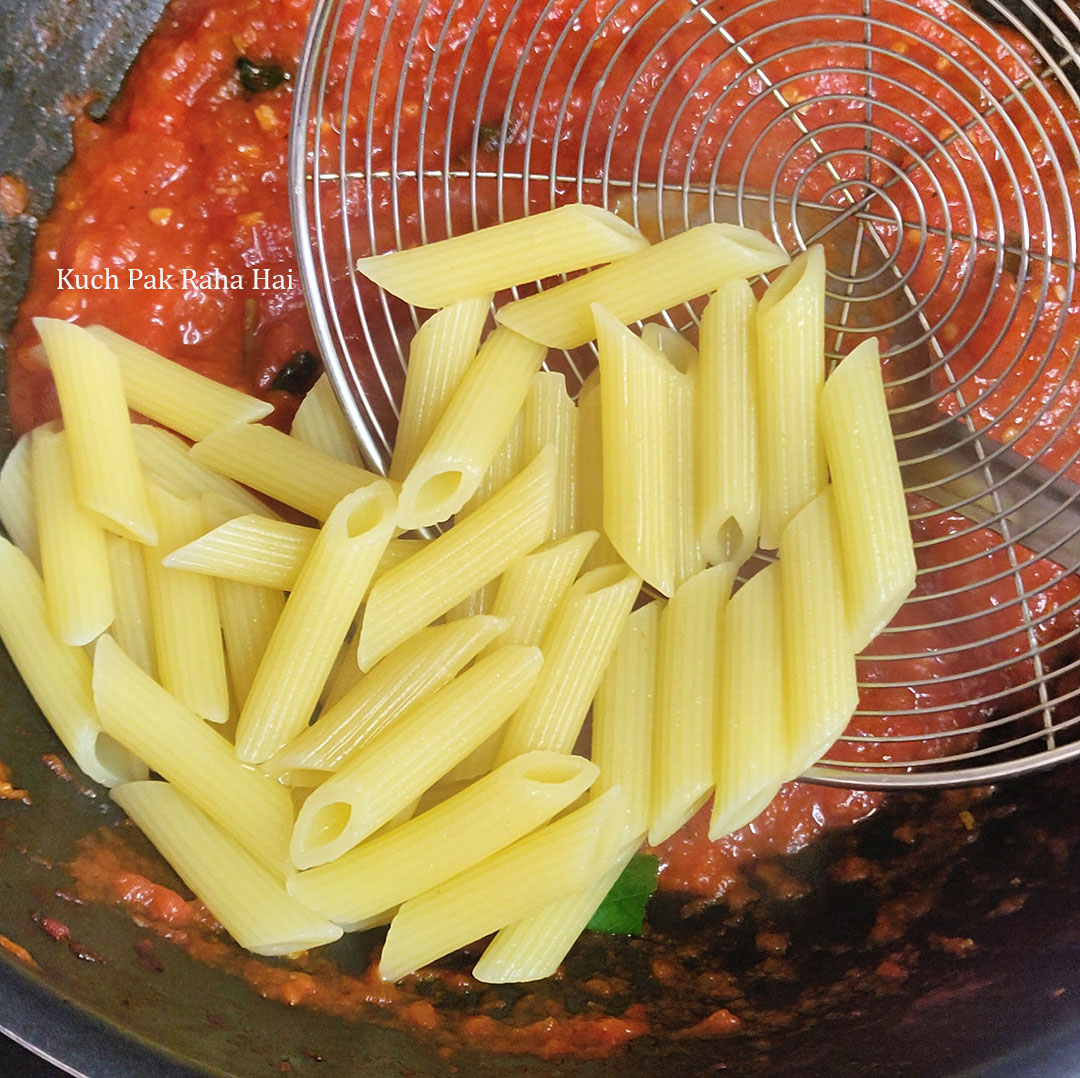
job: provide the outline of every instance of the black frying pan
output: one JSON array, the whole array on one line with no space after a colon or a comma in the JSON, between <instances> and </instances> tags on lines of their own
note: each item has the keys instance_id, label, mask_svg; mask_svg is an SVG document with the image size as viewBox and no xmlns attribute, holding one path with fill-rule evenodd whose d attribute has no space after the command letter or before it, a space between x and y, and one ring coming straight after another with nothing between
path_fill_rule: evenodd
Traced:
<instances>
[{"instance_id":1,"label":"black frying pan","mask_svg":"<svg viewBox=\"0 0 1080 1078\"><path fill-rule=\"evenodd\" d=\"M806 897L783 903L761 902L747 917L733 918L724 906L691 914L670 899L656 901L651 920L665 940L694 944L703 966L732 971L742 980L745 1013L769 1016L740 1034L702 1040L642 1038L612 1061L544 1063L534 1059L466 1054L448 1063L415 1035L368 1024L354 1024L266 1001L226 974L204 968L164 942L156 945L157 964L147 964L135 951L145 934L120 910L74 904L60 895L69 883L64 867L79 836L121 820L104 795L58 779L41 758L60 751L6 657L0 652L0 755L31 794L32 806L0 801L0 934L27 948L40 967L34 971L0 950L0 1028L74 1071L99 1078L189 1078L193 1075L267 1076L278 1072L313 1078L371 1075L559 1075L866 1074L1072 1075L1080 1067L1080 770L1074 767L1003 788L973 806L974 831L957 822L964 799L930 794L896 798L889 810L852 832L834 835L789 860L784 871L810 885ZM9 328L29 263L34 216L46 212L54 174L70 152L62 95L93 90L107 101L160 10L162 0L131 0L115 6L97 0L0 0L0 172L18 173L31 187L30 215L0 222L0 325ZM778 927L792 937L787 976L775 977L754 955L757 933ZM622 961L624 943L592 940L583 945L576 966ZM840 880L832 868L854 852L874 864L873 882ZM883 941L874 933L885 911L909 910L900 938ZM52 939L39 927L42 916L64 921L75 944ZM900 981L881 972L899 955L909 973ZM962 957L947 942L963 937L975 945Z\"/></svg>"}]
</instances>

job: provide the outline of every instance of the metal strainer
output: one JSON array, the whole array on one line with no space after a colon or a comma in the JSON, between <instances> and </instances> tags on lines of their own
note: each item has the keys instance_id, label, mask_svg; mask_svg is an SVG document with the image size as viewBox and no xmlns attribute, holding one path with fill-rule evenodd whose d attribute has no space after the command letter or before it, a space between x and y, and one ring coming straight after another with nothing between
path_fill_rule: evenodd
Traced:
<instances>
[{"instance_id":1,"label":"metal strainer","mask_svg":"<svg viewBox=\"0 0 1080 1078\"><path fill-rule=\"evenodd\" d=\"M327 367L371 465L387 467L410 336L424 316L366 283L352 268L360 255L414 244L577 199L607 205L657 238L709 219L739 222L769 234L790 251L824 242L829 270L827 349L831 362L871 334L881 339L891 411L919 554L919 585L898 618L860 661L861 707L846 737L806 777L839 785L885 787L991 781L1080 754L1080 456L1080 319L1076 207L1080 199L1080 17L1062 2L978 3L977 10L946 0L709 0L319 0L297 78L291 159L294 226L307 301ZM596 360L584 349L550 358L575 386ZM691 306L664 314L668 324L694 335L698 309Z\"/></svg>"}]
</instances>

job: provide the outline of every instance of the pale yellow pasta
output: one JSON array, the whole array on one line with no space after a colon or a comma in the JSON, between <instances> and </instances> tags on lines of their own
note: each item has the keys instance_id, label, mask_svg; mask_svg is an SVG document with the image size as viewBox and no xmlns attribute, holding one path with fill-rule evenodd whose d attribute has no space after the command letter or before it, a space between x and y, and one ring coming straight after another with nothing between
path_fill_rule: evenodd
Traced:
<instances>
[{"instance_id":1,"label":"pale yellow pasta","mask_svg":"<svg viewBox=\"0 0 1080 1078\"><path fill-rule=\"evenodd\" d=\"M841 544L832 488L828 487L786 526L780 543L783 679L785 724L790 753L787 778L797 777L823 755L844 730L858 703L855 657L846 616Z\"/></svg>"},{"instance_id":2,"label":"pale yellow pasta","mask_svg":"<svg viewBox=\"0 0 1080 1078\"><path fill-rule=\"evenodd\" d=\"M293 812L290 794L270 777L240 763L227 739L142 671L106 633L95 646L93 674L93 696L105 731L175 786L260 861L278 875L285 875Z\"/></svg>"},{"instance_id":3,"label":"pale yellow pasta","mask_svg":"<svg viewBox=\"0 0 1080 1078\"><path fill-rule=\"evenodd\" d=\"M233 699L238 708L243 708L259 666L284 608L286 596L278 589L258 586L227 579L218 579L215 584L227 668Z\"/></svg>"},{"instance_id":4,"label":"pale yellow pasta","mask_svg":"<svg viewBox=\"0 0 1080 1078\"><path fill-rule=\"evenodd\" d=\"M268 645L239 718L236 741L238 758L252 764L264 761L295 737L308 723L331 668L393 532L396 502L389 484L381 480L345 496L328 517L298 577Z\"/></svg>"},{"instance_id":5,"label":"pale yellow pasta","mask_svg":"<svg viewBox=\"0 0 1080 1078\"><path fill-rule=\"evenodd\" d=\"M603 448L603 494L604 530L622 559L649 584L668 597L675 591L683 564L679 516L684 477L679 474L677 455L679 435L674 426L676 413L671 406L682 393L685 377L607 311L598 307L594 310L598 340Z\"/></svg>"},{"instance_id":6,"label":"pale yellow pasta","mask_svg":"<svg viewBox=\"0 0 1080 1078\"><path fill-rule=\"evenodd\" d=\"M824 378L824 321L825 265L823 249L817 245L800 254L771 284L759 304L756 317L757 355L755 366L761 477L760 543L767 549L776 549L786 523L823 489L827 480L824 448L819 423L819 400Z\"/></svg>"},{"instance_id":7,"label":"pale yellow pasta","mask_svg":"<svg viewBox=\"0 0 1080 1078\"><path fill-rule=\"evenodd\" d=\"M153 623L143 546L120 536L107 534L105 538L115 605L115 616L110 631L119 646L145 671L153 677L157 676L156 650L153 632Z\"/></svg>"},{"instance_id":8,"label":"pale yellow pasta","mask_svg":"<svg viewBox=\"0 0 1080 1078\"><path fill-rule=\"evenodd\" d=\"M703 805L713 788L713 729L715 721L717 662L721 618L734 579L735 565L723 563L700 572L680 587L660 615L658 633L652 767L653 784L649 836L649 844L656 845L670 837Z\"/></svg>"},{"instance_id":9,"label":"pale yellow pasta","mask_svg":"<svg viewBox=\"0 0 1080 1078\"><path fill-rule=\"evenodd\" d=\"M756 299L747 281L734 281L722 287L711 297L700 322L700 358L695 385L695 423L696 453L695 505L698 534L704 556L711 565L730 560L742 564L756 548L761 509L755 382Z\"/></svg>"},{"instance_id":10,"label":"pale yellow pasta","mask_svg":"<svg viewBox=\"0 0 1080 1078\"><path fill-rule=\"evenodd\" d=\"M618 259L649 245L638 231L609 211L590 205L570 204L552 210L451 237L419 247L358 259L357 269L391 293L419 307L438 308L468 298Z\"/></svg>"},{"instance_id":11,"label":"pale yellow pasta","mask_svg":"<svg viewBox=\"0 0 1080 1078\"><path fill-rule=\"evenodd\" d=\"M411 820L366 842L332 862L297 874L288 884L290 893L309 907L346 926L364 922L441 883L477 863L537 828L574 802L595 781L597 767L581 757L537 751L516 758Z\"/></svg>"},{"instance_id":12,"label":"pale yellow pasta","mask_svg":"<svg viewBox=\"0 0 1080 1078\"><path fill-rule=\"evenodd\" d=\"M473 978L484 983L525 983L553 976L640 845L640 840L622 844L607 861L603 874L584 889L555 900L524 918L501 929L490 942L472 970Z\"/></svg>"},{"instance_id":13,"label":"pale yellow pasta","mask_svg":"<svg viewBox=\"0 0 1080 1078\"><path fill-rule=\"evenodd\" d=\"M140 462L153 479L177 497L213 497L234 507L234 514L249 513L276 518L278 514L248 490L233 480L199 464L190 457L188 445L177 436L163 429L146 424L133 424L132 432Z\"/></svg>"},{"instance_id":14,"label":"pale yellow pasta","mask_svg":"<svg viewBox=\"0 0 1080 1078\"><path fill-rule=\"evenodd\" d=\"M672 327L650 321L642 326L640 335L643 341L666 358L680 373L687 373L696 368L698 361L698 349L684 336Z\"/></svg>"},{"instance_id":15,"label":"pale yellow pasta","mask_svg":"<svg viewBox=\"0 0 1080 1078\"><path fill-rule=\"evenodd\" d=\"M661 603L654 601L642 606L628 616L593 702L591 756L601 771L593 790L595 795L618 785L626 799L629 813L628 826L631 835L640 836L647 832L651 816L652 794L653 731L655 703L657 646Z\"/></svg>"},{"instance_id":16,"label":"pale yellow pasta","mask_svg":"<svg viewBox=\"0 0 1080 1078\"><path fill-rule=\"evenodd\" d=\"M821 421L841 538L847 612L853 650L860 651L886 626L915 585L916 564L901 475L884 392L877 341L871 338L858 346L842 360L825 383L821 399Z\"/></svg>"},{"instance_id":17,"label":"pale yellow pasta","mask_svg":"<svg viewBox=\"0 0 1080 1078\"><path fill-rule=\"evenodd\" d=\"M410 343L407 371L389 475L396 480L404 479L438 422L478 349L482 332L490 310L491 294L482 294L453 303L436 312L423 322Z\"/></svg>"},{"instance_id":18,"label":"pale yellow pasta","mask_svg":"<svg viewBox=\"0 0 1080 1078\"><path fill-rule=\"evenodd\" d=\"M323 713L339 701L346 693L357 685L363 676L356 663L356 647L355 632L351 629L339 650L319 700L319 707ZM265 770L269 767L270 760L263 764Z\"/></svg>"},{"instance_id":19,"label":"pale yellow pasta","mask_svg":"<svg viewBox=\"0 0 1080 1078\"><path fill-rule=\"evenodd\" d=\"M0 467L0 523L13 543L26 554L36 566L40 567L40 558L35 511L33 506L30 479L30 445L31 433L26 433L18 439Z\"/></svg>"},{"instance_id":20,"label":"pale yellow pasta","mask_svg":"<svg viewBox=\"0 0 1080 1078\"><path fill-rule=\"evenodd\" d=\"M489 334L456 388L430 436L402 482L398 523L403 530L433 525L459 512L478 487L506 438L527 395L531 379L538 370L546 352L544 347L501 327Z\"/></svg>"},{"instance_id":21,"label":"pale yellow pasta","mask_svg":"<svg viewBox=\"0 0 1080 1078\"><path fill-rule=\"evenodd\" d=\"M75 485L81 502L100 517L109 529L143 543L155 543L156 536L143 473L138 461L118 363L110 349L82 327L54 318L34 318L56 387L73 462Z\"/></svg>"},{"instance_id":22,"label":"pale yellow pasta","mask_svg":"<svg viewBox=\"0 0 1080 1078\"><path fill-rule=\"evenodd\" d=\"M150 489L159 538L158 545L143 548L158 675L162 685L195 713L211 722L224 723L229 717L229 693L223 641L214 583L210 578L165 567L162 562L165 556L204 531L204 520L200 503L191 499L178 499L156 485Z\"/></svg>"},{"instance_id":23,"label":"pale yellow pasta","mask_svg":"<svg viewBox=\"0 0 1080 1078\"><path fill-rule=\"evenodd\" d=\"M367 600L358 645L358 663L364 671L414 633L438 618L502 572L515 560L535 548L548 532L555 502L555 459L549 447L485 504L383 576L375 583Z\"/></svg>"},{"instance_id":24,"label":"pale yellow pasta","mask_svg":"<svg viewBox=\"0 0 1080 1078\"><path fill-rule=\"evenodd\" d=\"M202 375L100 325L93 325L87 330L109 348L116 358L128 407L142 415L192 440L198 440L214 430L240 422L255 422L271 414L273 405Z\"/></svg>"},{"instance_id":25,"label":"pale yellow pasta","mask_svg":"<svg viewBox=\"0 0 1080 1078\"><path fill-rule=\"evenodd\" d=\"M82 648L64 644L53 632L46 611L42 579L28 557L9 541L0 536L0 636L11 659L44 716L77 765L93 781L106 786L146 778L146 766L104 731L92 698L90 661Z\"/></svg>"},{"instance_id":26,"label":"pale yellow pasta","mask_svg":"<svg viewBox=\"0 0 1080 1078\"><path fill-rule=\"evenodd\" d=\"M506 621L482 615L421 630L380 661L309 727L265 763L264 767L291 785L313 784L341 767L386 726L427 695L443 687L504 630ZM355 651L348 656L355 668Z\"/></svg>"},{"instance_id":27,"label":"pale yellow pasta","mask_svg":"<svg viewBox=\"0 0 1080 1078\"><path fill-rule=\"evenodd\" d=\"M292 861L299 868L309 868L339 857L391 819L402 807L412 802L507 720L531 690L543 660L539 649L508 645L483 658L433 694L424 698L365 745L350 761L311 793L299 811L290 846Z\"/></svg>"},{"instance_id":28,"label":"pale yellow pasta","mask_svg":"<svg viewBox=\"0 0 1080 1078\"><path fill-rule=\"evenodd\" d=\"M32 433L30 458L31 476L46 602L51 624L60 639L69 644L82 645L91 642L113 622L115 607L105 532L98 518L79 501L76 490L70 443L66 431L40 427Z\"/></svg>"},{"instance_id":29,"label":"pale yellow pasta","mask_svg":"<svg viewBox=\"0 0 1080 1078\"><path fill-rule=\"evenodd\" d=\"M719 644L715 744L715 792L708 836L713 842L749 823L769 804L788 775L790 756L784 721L780 591L780 565L775 562L753 575L727 603L722 618Z\"/></svg>"},{"instance_id":30,"label":"pale yellow pasta","mask_svg":"<svg viewBox=\"0 0 1080 1078\"><path fill-rule=\"evenodd\" d=\"M191 456L197 462L321 521L325 521L333 509L347 494L367 486L380 478L373 473L336 459L301 441L265 425L238 424L212 433L191 447Z\"/></svg>"},{"instance_id":31,"label":"pale yellow pasta","mask_svg":"<svg viewBox=\"0 0 1080 1078\"><path fill-rule=\"evenodd\" d=\"M582 531L596 531L598 538L586 559L583 567L590 569L622 561L604 530L602 416L599 371L595 370L583 383L577 399L578 439L577 503L579 526Z\"/></svg>"},{"instance_id":32,"label":"pale yellow pasta","mask_svg":"<svg viewBox=\"0 0 1080 1078\"><path fill-rule=\"evenodd\" d=\"M523 460L531 460L540 449L549 444L555 447L558 496L550 536L554 540L573 534L577 529L577 421L575 404L567 392L565 375L541 370L534 376L523 406Z\"/></svg>"},{"instance_id":33,"label":"pale yellow pasta","mask_svg":"<svg viewBox=\"0 0 1080 1078\"><path fill-rule=\"evenodd\" d=\"M675 479L674 491L675 583L676 588L706 566L696 518L695 487L697 473L695 435L695 406L697 371L693 370L680 376L670 384L668 427L673 433L673 468Z\"/></svg>"},{"instance_id":34,"label":"pale yellow pasta","mask_svg":"<svg viewBox=\"0 0 1080 1078\"><path fill-rule=\"evenodd\" d=\"M446 954L521 919L561 897L581 891L597 880L608 866L604 860L624 825L625 809L619 790L612 789L600 798L544 826L442 884L405 902L392 920L382 951L378 975L391 982Z\"/></svg>"},{"instance_id":35,"label":"pale yellow pasta","mask_svg":"<svg viewBox=\"0 0 1080 1078\"><path fill-rule=\"evenodd\" d=\"M710 223L690 229L637 252L617 262L531 296L499 307L495 319L502 325L549 347L569 349L586 343L595 337L592 305L603 306L617 321L627 325L712 291L731 280L756 276L786 264L789 256L759 233L732 225Z\"/></svg>"},{"instance_id":36,"label":"pale yellow pasta","mask_svg":"<svg viewBox=\"0 0 1080 1078\"><path fill-rule=\"evenodd\" d=\"M115 788L110 796L138 826L177 873L240 946L259 955L288 955L332 942L342 935L341 928L302 905L286 891L283 881L268 870L237 841L174 786L164 781L129 783Z\"/></svg>"},{"instance_id":37,"label":"pale yellow pasta","mask_svg":"<svg viewBox=\"0 0 1080 1078\"><path fill-rule=\"evenodd\" d=\"M607 566L586 573L570 587L553 616L541 644L545 662L533 693L508 724L496 758L501 763L523 752L541 748L561 752L571 751L641 584L641 579L624 566Z\"/></svg>"},{"instance_id":38,"label":"pale yellow pasta","mask_svg":"<svg viewBox=\"0 0 1080 1078\"><path fill-rule=\"evenodd\" d=\"M343 412L327 375L322 374L297 408L290 430L292 436L333 458L358 467L363 463L355 436Z\"/></svg>"}]
</instances>

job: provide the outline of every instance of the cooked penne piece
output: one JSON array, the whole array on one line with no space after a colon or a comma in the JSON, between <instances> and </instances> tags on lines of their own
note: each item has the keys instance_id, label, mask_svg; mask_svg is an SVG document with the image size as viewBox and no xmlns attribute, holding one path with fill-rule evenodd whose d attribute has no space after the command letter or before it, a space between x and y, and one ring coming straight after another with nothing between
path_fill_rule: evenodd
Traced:
<instances>
[{"instance_id":1,"label":"cooked penne piece","mask_svg":"<svg viewBox=\"0 0 1080 1078\"><path fill-rule=\"evenodd\" d=\"M789 263L788 255L759 233L732 225L709 223L692 228L603 267L530 297L506 304L495 311L498 323L548 347L568 349L582 345L596 337L591 307L596 304L611 312L615 320L626 325L713 291L733 279L754 277Z\"/></svg>"},{"instance_id":2,"label":"cooked penne piece","mask_svg":"<svg viewBox=\"0 0 1080 1078\"><path fill-rule=\"evenodd\" d=\"M115 605L115 616L110 631L119 646L151 677L157 677L156 647L154 640L152 616L143 545L116 535L106 534L105 538Z\"/></svg>"},{"instance_id":3,"label":"cooked penne piece","mask_svg":"<svg viewBox=\"0 0 1080 1078\"><path fill-rule=\"evenodd\" d=\"M604 309L595 308L599 356L603 449L603 488L604 530L622 559L649 584L668 597L674 592L683 563L679 518L684 479L678 472L676 414L671 406L680 396L687 376L681 374Z\"/></svg>"},{"instance_id":4,"label":"cooked penne piece","mask_svg":"<svg viewBox=\"0 0 1080 1078\"><path fill-rule=\"evenodd\" d=\"M714 842L749 823L769 804L788 775L790 755L784 722L783 671L781 645L780 565L775 562L752 576L727 603L722 616L718 662L715 756L716 787L708 837Z\"/></svg>"},{"instance_id":5,"label":"cooked penne piece","mask_svg":"<svg viewBox=\"0 0 1080 1078\"><path fill-rule=\"evenodd\" d=\"M348 494L381 479L373 473L336 459L269 426L238 424L213 432L190 448L191 457L199 463L321 521L325 521L336 505Z\"/></svg>"},{"instance_id":6,"label":"cooked penne piece","mask_svg":"<svg viewBox=\"0 0 1080 1078\"><path fill-rule=\"evenodd\" d=\"M398 524L403 530L434 525L459 512L476 490L494 460L526 398L531 379L540 368L546 349L508 330L499 327L489 334L459 383L421 452L402 482Z\"/></svg>"},{"instance_id":7,"label":"cooked penne piece","mask_svg":"<svg viewBox=\"0 0 1080 1078\"><path fill-rule=\"evenodd\" d=\"M31 477L47 610L55 632L63 642L74 645L87 644L107 629L114 619L115 607L105 532L99 518L86 509L77 496L69 439L65 431L42 426L33 431L30 456Z\"/></svg>"},{"instance_id":8,"label":"cooked penne piece","mask_svg":"<svg viewBox=\"0 0 1080 1078\"><path fill-rule=\"evenodd\" d=\"M599 536L584 563L586 570L622 561L604 530L603 455L599 371L595 370L583 383L577 399L578 439L577 507L579 526L582 531L595 531Z\"/></svg>"},{"instance_id":9,"label":"cooked penne piece","mask_svg":"<svg viewBox=\"0 0 1080 1078\"><path fill-rule=\"evenodd\" d=\"M345 496L329 516L303 566L268 645L239 718L236 740L237 757L250 764L265 761L306 727L334 661L393 532L397 504L390 485L382 479Z\"/></svg>"},{"instance_id":10,"label":"cooked penne piece","mask_svg":"<svg viewBox=\"0 0 1080 1078\"><path fill-rule=\"evenodd\" d=\"M730 560L741 565L756 549L761 507L755 378L756 299L747 281L734 281L722 287L711 297L700 322L700 358L695 385L695 409L696 467L695 496L696 522L703 555L711 565Z\"/></svg>"},{"instance_id":11,"label":"cooked penne piece","mask_svg":"<svg viewBox=\"0 0 1080 1078\"><path fill-rule=\"evenodd\" d=\"M825 383L821 399L821 421L841 538L847 612L853 650L860 651L885 627L915 586L916 562L896 449L889 421L876 338L865 341L842 360Z\"/></svg>"},{"instance_id":12,"label":"cooked penne piece","mask_svg":"<svg viewBox=\"0 0 1080 1078\"><path fill-rule=\"evenodd\" d=\"M552 210L444 239L415 248L358 259L357 269L387 291L418 307L437 308L474 296L609 262L648 246L648 241L634 228L607 210L583 204L570 204Z\"/></svg>"},{"instance_id":13,"label":"cooked penne piece","mask_svg":"<svg viewBox=\"0 0 1080 1078\"><path fill-rule=\"evenodd\" d=\"M40 558L35 511L33 506L30 480L30 445L31 433L27 432L18 439L0 467L0 523L13 543L26 554L36 566L40 568Z\"/></svg>"},{"instance_id":14,"label":"cooked penne piece","mask_svg":"<svg viewBox=\"0 0 1080 1078\"><path fill-rule=\"evenodd\" d=\"M378 663L335 703L327 707L315 722L264 764L264 768L290 785L315 784L348 761L381 730L424 697L444 686L504 630L505 620L483 615L421 630ZM355 652L350 648L349 659L355 667Z\"/></svg>"},{"instance_id":15,"label":"cooked penne piece","mask_svg":"<svg viewBox=\"0 0 1080 1078\"><path fill-rule=\"evenodd\" d=\"M393 981L446 954L521 919L561 897L586 889L606 872L611 848L620 842L626 813L619 791L612 789L600 798L544 826L442 884L404 903L393 919L384 944L378 972L382 980Z\"/></svg>"},{"instance_id":16,"label":"cooked penne piece","mask_svg":"<svg viewBox=\"0 0 1080 1078\"><path fill-rule=\"evenodd\" d=\"M293 812L290 794L270 777L242 764L225 738L141 670L106 633L96 644L93 671L93 697L105 730L179 790L280 878L285 873Z\"/></svg>"},{"instance_id":17,"label":"cooked penne piece","mask_svg":"<svg viewBox=\"0 0 1080 1078\"><path fill-rule=\"evenodd\" d=\"M481 659L438 691L425 698L364 746L352 760L311 793L298 813L290 848L293 863L300 868L310 868L339 857L395 816L398 811L420 795L504 723L531 690L543 660L539 649L508 645Z\"/></svg>"},{"instance_id":18,"label":"cooked penne piece","mask_svg":"<svg viewBox=\"0 0 1080 1078\"><path fill-rule=\"evenodd\" d=\"M796 778L819 759L843 732L858 703L855 654L851 644L845 606L841 543L832 488L828 487L786 526L780 542L783 680L785 724L790 754L786 778Z\"/></svg>"},{"instance_id":19,"label":"cooked penne piece","mask_svg":"<svg viewBox=\"0 0 1080 1078\"><path fill-rule=\"evenodd\" d=\"M273 405L204 376L100 325L88 326L88 332L108 347L116 358L128 407L146 417L192 440L199 440L214 430L240 422L247 423L255 422L271 414Z\"/></svg>"},{"instance_id":20,"label":"cooked penne piece","mask_svg":"<svg viewBox=\"0 0 1080 1078\"><path fill-rule=\"evenodd\" d=\"M278 514L248 490L233 480L199 464L190 457L188 445L181 439L168 431L146 424L133 424L132 432L140 462L149 474L167 490L177 497L214 497L235 507L235 514L250 513L278 519Z\"/></svg>"},{"instance_id":21,"label":"cooked penne piece","mask_svg":"<svg viewBox=\"0 0 1080 1078\"><path fill-rule=\"evenodd\" d=\"M163 566L163 558L204 531L204 520L200 504L195 500L177 498L155 485L150 490L159 539L158 545L143 548L158 675L164 688L201 717L215 723L224 723L229 717L229 692L221 625L213 579L201 575L182 572Z\"/></svg>"},{"instance_id":22,"label":"cooked penne piece","mask_svg":"<svg viewBox=\"0 0 1080 1078\"><path fill-rule=\"evenodd\" d=\"M540 543L549 530L555 502L555 462L553 449L546 448L515 478L478 509L383 576L372 589L366 604L358 645L358 663L364 671L414 633L451 609Z\"/></svg>"},{"instance_id":23,"label":"cooked penne piece","mask_svg":"<svg viewBox=\"0 0 1080 1078\"><path fill-rule=\"evenodd\" d=\"M761 489L760 542L767 549L776 549L785 525L824 488L827 480L824 447L820 432L819 401L825 373L824 348L825 262L823 248L815 245L797 257L771 284L759 304L756 318L757 352L755 378L757 396Z\"/></svg>"},{"instance_id":24,"label":"cooked penne piece","mask_svg":"<svg viewBox=\"0 0 1080 1078\"><path fill-rule=\"evenodd\" d=\"M537 828L574 802L593 783L598 769L581 757L538 751L514 759L411 820L360 845L334 861L300 873L288 881L289 892L301 902L345 927L360 923L446 881Z\"/></svg>"},{"instance_id":25,"label":"cooked penne piece","mask_svg":"<svg viewBox=\"0 0 1080 1078\"><path fill-rule=\"evenodd\" d=\"M628 616L593 702L591 757L601 770L593 789L594 796L618 784L626 799L629 813L628 826L631 835L645 835L651 818L652 794L653 735L659 622L662 603L654 601L642 606Z\"/></svg>"},{"instance_id":26,"label":"cooked penne piece","mask_svg":"<svg viewBox=\"0 0 1080 1078\"><path fill-rule=\"evenodd\" d=\"M558 497L550 537L553 541L572 534L577 530L577 460L577 427L576 406L567 392L565 375L541 370L534 376L523 406L523 460L531 460L540 449L549 443L555 447Z\"/></svg>"},{"instance_id":27,"label":"cooked penne piece","mask_svg":"<svg viewBox=\"0 0 1080 1078\"><path fill-rule=\"evenodd\" d=\"M697 376L696 370L680 376L670 384L668 427L673 433L673 469L675 478L674 527L676 560L675 565L675 584L676 588L705 567L705 560L700 541L695 508L695 478L697 474L695 435L695 403Z\"/></svg>"},{"instance_id":28,"label":"cooked penne piece","mask_svg":"<svg viewBox=\"0 0 1080 1078\"><path fill-rule=\"evenodd\" d=\"M356 663L356 644L354 632L352 628L338 652L319 701L319 707L323 713L333 706L349 691L357 685L363 676ZM305 784L282 779L290 785L301 785ZM264 769L270 769L270 760L263 764Z\"/></svg>"},{"instance_id":29,"label":"cooked penne piece","mask_svg":"<svg viewBox=\"0 0 1080 1078\"><path fill-rule=\"evenodd\" d=\"M332 942L342 935L342 929L301 904L287 892L281 879L272 874L239 843L174 786L160 780L125 784L112 790L111 797L146 835L182 879L241 947L260 955L288 955Z\"/></svg>"},{"instance_id":30,"label":"cooked penne piece","mask_svg":"<svg viewBox=\"0 0 1080 1078\"><path fill-rule=\"evenodd\" d=\"M545 661L534 691L508 724L496 758L501 763L521 753L537 749L570 753L583 725L589 707L641 585L641 579L624 566L607 566L588 572L570 587L552 618L541 645Z\"/></svg>"},{"instance_id":31,"label":"cooked penne piece","mask_svg":"<svg viewBox=\"0 0 1080 1078\"><path fill-rule=\"evenodd\" d=\"M483 294L456 302L435 313L421 324L410 344L407 371L389 475L399 481L404 479L429 439L453 394L476 354L491 305L491 294Z\"/></svg>"},{"instance_id":32,"label":"cooked penne piece","mask_svg":"<svg viewBox=\"0 0 1080 1078\"><path fill-rule=\"evenodd\" d=\"M653 322L643 324L640 334L642 341L659 353L678 370L685 374L695 369L698 362L698 349L680 333L671 327Z\"/></svg>"},{"instance_id":33,"label":"cooked penne piece","mask_svg":"<svg viewBox=\"0 0 1080 1078\"><path fill-rule=\"evenodd\" d=\"M329 379L325 373L318 378L297 409L290 430L292 436L333 458L360 468L363 462L355 436L342 410Z\"/></svg>"},{"instance_id":34,"label":"cooked penne piece","mask_svg":"<svg viewBox=\"0 0 1080 1078\"><path fill-rule=\"evenodd\" d=\"M62 643L53 631L46 613L43 582L28 557L9 541L0 536L0 637L19 673L47 721L79 768L93 781L106 786L146 778L146 766L105 732L92 698L90 661L83 649Z\"/></svg>"},{"instance_id":35,"label":"cooked penne piece","mask_svg":"<svg viewBox=\"0 0 1080 1078\"><path fill-rule=\"evenodd\" d=\"M733 583L736 565L724 562L697 574L680 587L660 615L657 645L656 685L652 756L653 787L648 842L657 846L681 828L707 799L714 785L713 734L716 711L717 654L720 643L720 620Z\"/></svg>"},{"instance_id":36,"label":"cooked penne piece","mask_svg":"<svg viewBox=\"0 0 1080 1078\"><path fill-rule=\"evenodd\" d=\"M285 597L281 590L243 583L227 579L214 581L229 680L235 705L241 709L246 701L262 658L265 653L284 608Z\"/></svg>"},{"instance_id":37,"label":"cooked penne piece","mask_svg":"<svg viewBox=\"0 0 1080 1078\"><path fill-rule=\"evenodd\" d=\"M34 318L56 387L74 469L75 486L82 504L100 516L108 529L143 543L155 543L156 535L144 477L136 454L118 361L109 348L84 328L55 318Z\"/></svg>"},{"instance_id":38,"label":"cooked penne piece","mask_svg":"<svg viewBox=\"0 0 1080 1078\"><path fill-rule=\"evenodd\" d=\"M528 916L501 929L487 946L471 973L474 978L483 983L525 983L553 976L640 845L640 837L636 841L625 843L611 855L605 872L586 888L553 901Z\"/></svg>"}]
</instances>

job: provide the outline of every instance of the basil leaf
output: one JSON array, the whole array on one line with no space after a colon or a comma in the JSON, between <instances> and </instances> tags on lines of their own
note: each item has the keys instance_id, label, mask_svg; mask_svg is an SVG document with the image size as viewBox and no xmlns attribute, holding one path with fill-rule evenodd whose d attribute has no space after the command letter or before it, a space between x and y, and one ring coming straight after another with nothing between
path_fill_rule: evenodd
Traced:
<instances>
[{"instance_id":1,"label":"basil leaf","mask_svg":"<svg viewBox=\"0 0 1080 1078\"><path fill-rule=\"evenodd\" d=\"M608 934L641 936L643 930L644 913L649 899L656 889L659 864L657 856L638 853L633 856L589 921L587 928Z\"/></svg>"}]
</instances>

